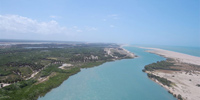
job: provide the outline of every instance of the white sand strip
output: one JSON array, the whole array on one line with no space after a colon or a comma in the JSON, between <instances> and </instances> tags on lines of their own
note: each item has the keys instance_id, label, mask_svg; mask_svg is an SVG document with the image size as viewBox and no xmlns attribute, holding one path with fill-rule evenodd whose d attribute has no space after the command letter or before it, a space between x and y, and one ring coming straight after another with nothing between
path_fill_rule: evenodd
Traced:
<instances>
[{"instance_id":1,"label":"white sand strip","mask_svg":"<svg viewBox=\"0 0 200 100\"><path fill-rule=\"evenodd\" d=\"M195 64L196 65L200 65L200 57L193 56L186 54L176 52L172 51L166 50L155 48L150 48L142 47L140 48L148 49L150 49L146 51L152 53L157 54L163 56L167 58L171 58L176 60L177 61L184 63Z\"/></svg>"}]
</instances>

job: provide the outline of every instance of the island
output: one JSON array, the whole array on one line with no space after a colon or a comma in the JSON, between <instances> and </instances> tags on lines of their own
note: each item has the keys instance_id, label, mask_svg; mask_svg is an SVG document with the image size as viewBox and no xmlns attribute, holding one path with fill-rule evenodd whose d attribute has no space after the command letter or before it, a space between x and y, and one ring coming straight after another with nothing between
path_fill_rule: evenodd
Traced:
<instances>
[{"instance_id":1,"label":"island","mask_svg":"<svg viewBox=\"0 0 200 100\"><path fill-rule=\"evenodd\" d=\"M39 96L43 96L52 89L58 87L65 80L69 78L69 76L73 75L79 72L81 68L88 68L100 65L106 62L111 61L123 59L128 59L133 58L137 56L116 44L110 43L91 43L69 42L46 42L42 41L38 42L34 41L29 42L25 41L4 41L0 43L0 100L36 100Z\"/></svg>"},{"instance_id":2,"label":"island","mask_svg":"<svg viewBox=\"0 0 200 100\"><path fill-rule=\"evenodd\" d=\"M142 47L145 49L148 49L147 52L156 54L164 57L167 58L165 61L158 61L158 62L147 65L145 67L142 72L146 72L149 78L150 78L154 81L162 86L167 89L169 93L173 94L177 99L182 100L199 100L200 98L200 94L199 96L200 90L200 57L193 56L185 54L172 51L165 50L156 48L146 48Z\"/></svg>"}]
</instances>

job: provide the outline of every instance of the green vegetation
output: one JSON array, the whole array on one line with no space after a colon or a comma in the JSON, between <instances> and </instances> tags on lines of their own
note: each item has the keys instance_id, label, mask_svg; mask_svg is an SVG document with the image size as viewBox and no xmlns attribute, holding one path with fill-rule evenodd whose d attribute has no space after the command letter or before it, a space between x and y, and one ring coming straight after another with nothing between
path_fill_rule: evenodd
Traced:
<instances>
[{"instance_id":1,"label":"green vegetation","mask_svg":"<svg viewBox=\"0 0 200 100\"><path fill-rule=\"evenodd\" d=\"M121 54L117 52L115 52L114 51L113 56L122 57L127 56L122 54Z\"/></svg>"},{"instance_id":2,"label":"green vegetation","mask_svg":"<svg viewBox=\"0 0 200 100\"><path fill-rule=\"evenodd\" d=\"M67 71L63 73L55 73L57 74L53 76L48 79L47 81L37 84L35 80L29 80L16 83L13 84L9 86L5 87L1 89L0 90L0 95L1 93L0 99L3 100L35 100L39 97L37 96L43 96L49 91L53 88L57 87L58 86L71 75L72 75L80 71L80 69L78 68L74 68L72 69Z\"/></svg>"},{"instance_id":3,"label":"green vegetation","mask_svg":"<svg viewBox=\"0 0 200 100\"><path fill-rule=\"evenodd\" d=\"M147 74L149 78L153 78L157 80L163 84L164 85L166 85L170 87L172 86L172 82L164 78L151 74L147 73L149 74Z\"/></svg>"},{"instance_id":4,"label":"green vegetation","mask_svg":"<svg viewBox=\"0 0 200 100\"><path fill-rule=\"evenodd\" d=\"M170 67L173 66L173 65L174 64L168 61L158 61L158 62L150 64L145 66L145 69L142 70L143 72L148 71L161 70L168 70L179 71L181 70Z\"/></svg>"},{"instance_id":5,"label":"green vegetation","mask_svg":"<svg viewBox=\"0 0 200 100\"><path fill-rule=\"evenodd\" d=\"M179 94L177 98L179 99L177 100L183 100L182 96Z\"/></svg>"},{"instance_id":6,"label":"green vegetation","mask_svg":"<svg viewBox=\"0 0 200 100\"><path fill-rule=\"evenodd\" d=\"M53 72L65 73L66 71L67 70L63 70L59 68L57 68L61 65L59 64L55 65L51 65L45 68L45 69L40 72L41 75L39 76L44 77L48 76Z\"/></svg>"},{"instance_id":7,"label":"green vegetation","mask_svg":"<svg viewBox=\"0 0 200 100\"><path fill-rule=\"evenodd\" d=\"M43 96L53 88L57 87L58 86L65 80L70 76L74 74L75 74L80 71L80 67L76 67L69 70L63 70L58 68L58 64L56 67L56 65L54 66L50 66L43 70L41 73L42 76L47 75L47 76L54 72L56 73L54 76L50 77L47 81L40 83L37 84L36 80L32 80L32 79L15 83L9 86L5 87L1 89L0 90L0 100L35 100L39 97L37 96ZM103 63L104 62L99 62L97 63L91 63L85 64L81 67L83 68L87 68L99 65ZM46 74L43 73L48 73L48 75Z\"/></svg>"},{"instance_id":8,"label":"green vegetation","mask_svg":"<svg viewBox=\"0 0 200 100\"><path fill-rule=\"evenodd\" d=\"M87 44L89 45L84 44L80 44L76 46L67 44L34 44L30 45L24 44L25 45L19 44L21 45L14 45L14 46L10 48L0 49L0 82L7 83L9 82L12 83L19 81L24 80L29 77L30 77L33 72L42 70L45 66L50 65L66 63L72 63L77 64L75 63L92 62L103 62L108 60L112 58L110 56L104 57L105 53L104 48L111 45L93 44ZM85 59L85 57L90 57L91 55L96 56L98 56L98 59ZM46 76L50 74L44 72L43 75ZM42 46L44 47L46 48L42 48ZM51 69L47 69L45 70L49 70Z\"/></svg>"},{"instance_id":9,"label":"green vegetation","mask_svg":"<svg viewBox=\"0 0 200 100\"><path fill-rule=\"evenodd\" d=\"M80 67L83 68L88 68L101 65L101 64L105 63L105 61L102 61L98 62L91 62L85 63Z\"/></svg>"},{"instance_id":10,"label":"green vegetation","mask_svg":"<svg viewBox=\"0 0 200 100\"><path fill-rule=\"evenodd\" d=\"M27 67L20 67L19 70L20 71L22 76L30 77L32 73L32 72L31 68Z\"/></svg>"},{"instance_id":11,"label":"green vegetation","mask_svg":"<svg viewBox=\"0 0 200 100\"><path fill-rule=\"evenodd\" d=\"M100 65L107 61L111 61L113 58L105 53L104 48L111 47L118 47L114 44L20 44L18 45L14 45L8 48L0 49L0 83L11 83L11 85L4 87L0 89L0 100L36 100L39 96L43 96L49 91L53 88L58 86L71 75L73 75L80 71L80 68L88 68ZM65 63L69 63L74 65L66 69L61 69L58 67ZM38 72L38 74L30 79L29 78L34 72ZM126 56L116 53L117 56L122 59ZM42 81L39 79L45 79Z\"/></svg>"}]
</instances>

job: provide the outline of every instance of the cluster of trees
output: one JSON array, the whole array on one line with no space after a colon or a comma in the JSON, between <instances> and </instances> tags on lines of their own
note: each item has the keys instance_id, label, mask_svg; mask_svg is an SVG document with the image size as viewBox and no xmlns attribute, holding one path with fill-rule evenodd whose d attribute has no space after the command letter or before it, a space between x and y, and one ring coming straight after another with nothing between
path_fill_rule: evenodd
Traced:
<instances>
[{"instance_id":1,"label":"cluster of trees","mask_svg":"<svg viewBox=\"0 0 200 100\"><path fill-rule=\"evenodd\" d=\"M178 100L183 100L182 96L180 94L177 96Z\"/></svg>"},{"instance_id":2,"label":"cluster of trees","mask_svg":"<svg viewBox=\"0 0 200 100\"><path fill-rule=\"evenodd\" d=\"M113 56L116 56L122 58L126 57L126 55L125 54L121 54L117 52L115 52L114 51Z\"/></svg>"},{"instance_id":3,"label":"cluster of trees","mask_svg":"<svg viewBox=\"0 0 200 100\"><path fill-rule=\"evenodd\" d=\"M172 82L164 78L151 74L147 73L149 74L147 74L149 78L153 78L157 80L163 84L163 85L167 85L167 86L171 87L172 83Z\"/></svg>"},{"instance_id":4,"label":"cluster of trees","mask_svg":"<svg viewBox=\"0 0 200 100\"><path fill-rule=\"evenodd\" d=\"M174 65L174 64L167 61L158 61L155 63L151 63L153 64L146 65L143 71L152 71L160 69L165 70L170 70L179 71L179 69L172 68L170 67Z\"/></svg>"},{"instance_id":5,"label":"cluster of trees","mask_svg":"<svg viewBox=\"0 0 200 100\"><path fill-rule=\"evenodd\" d=\"M2 88L5 90L11 91L15 90L26 87L26 86L34 84L34 83L37 81L33 79L29 79L31 80L21 81L17 83L15 83L6 87Z\"/></svg>"},{"instance_id":6,"label":"cluster of trees","mask_svg":"<svg viewBox=\"0 0 200 100\"><path fill-rule=\"evenodd\" d=\"M15 83L23 80L23 79L19 77L15 78L9 78L8 76L8 78L4 80L0 80L0 83L10 83L8 84L12 83Z\"/></svg>"},{"instance_id":7,"label":"cluster of trees","mask_svg":"<svg viewBox=\"0 0 200 100\"><path fill-rule=\"evenodd\" d=\"M34 70L38 71L40 69L44 67L45 66L39 63L37 64L33 63L19 62L10 62L4 65L8 66L12 67L10 66L17 67L30 67ZM17 71L19 71L18 69Z\"/></svg>"}]
</instances>

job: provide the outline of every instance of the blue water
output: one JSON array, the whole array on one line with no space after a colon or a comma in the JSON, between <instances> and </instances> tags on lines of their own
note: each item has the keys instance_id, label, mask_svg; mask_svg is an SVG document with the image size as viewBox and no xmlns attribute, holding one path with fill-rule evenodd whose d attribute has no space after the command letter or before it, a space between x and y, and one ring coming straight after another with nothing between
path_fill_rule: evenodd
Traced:
<instances>
[{"instance_id":1,"label":"blue water","mask_svg":"<svg viewBox=\"0 0 200 100\"><path fill-rule=\"evenodd\" d=\"M148 78L146 74L142 72L142 68L143 69L145 65L158 61L163 60L165 60L165 58L150 53L144 52L144 49L137 48L133 47L125 47L125 48L139 56L138 58L132 59L125 59L112 62L108 62L100 66L86 69L82 69L78 74L72 76L67 80L63 82L60 86L54 89L48 93L43 97L39 98L39 100L177 100L162 87Z\"/></svg>"},{"instance_id":2,"label":"blue water","mask_svg":"<svg viewBox=\"0 0 200 100\"><path fill-rule=\"evenodd\" d=\"M177 47L173 46L163 46L159 48L167 50L169 50L182 53L191 55L200 57L200 47L190 47L176 46Z\"/></svg>"}]
</instances>

